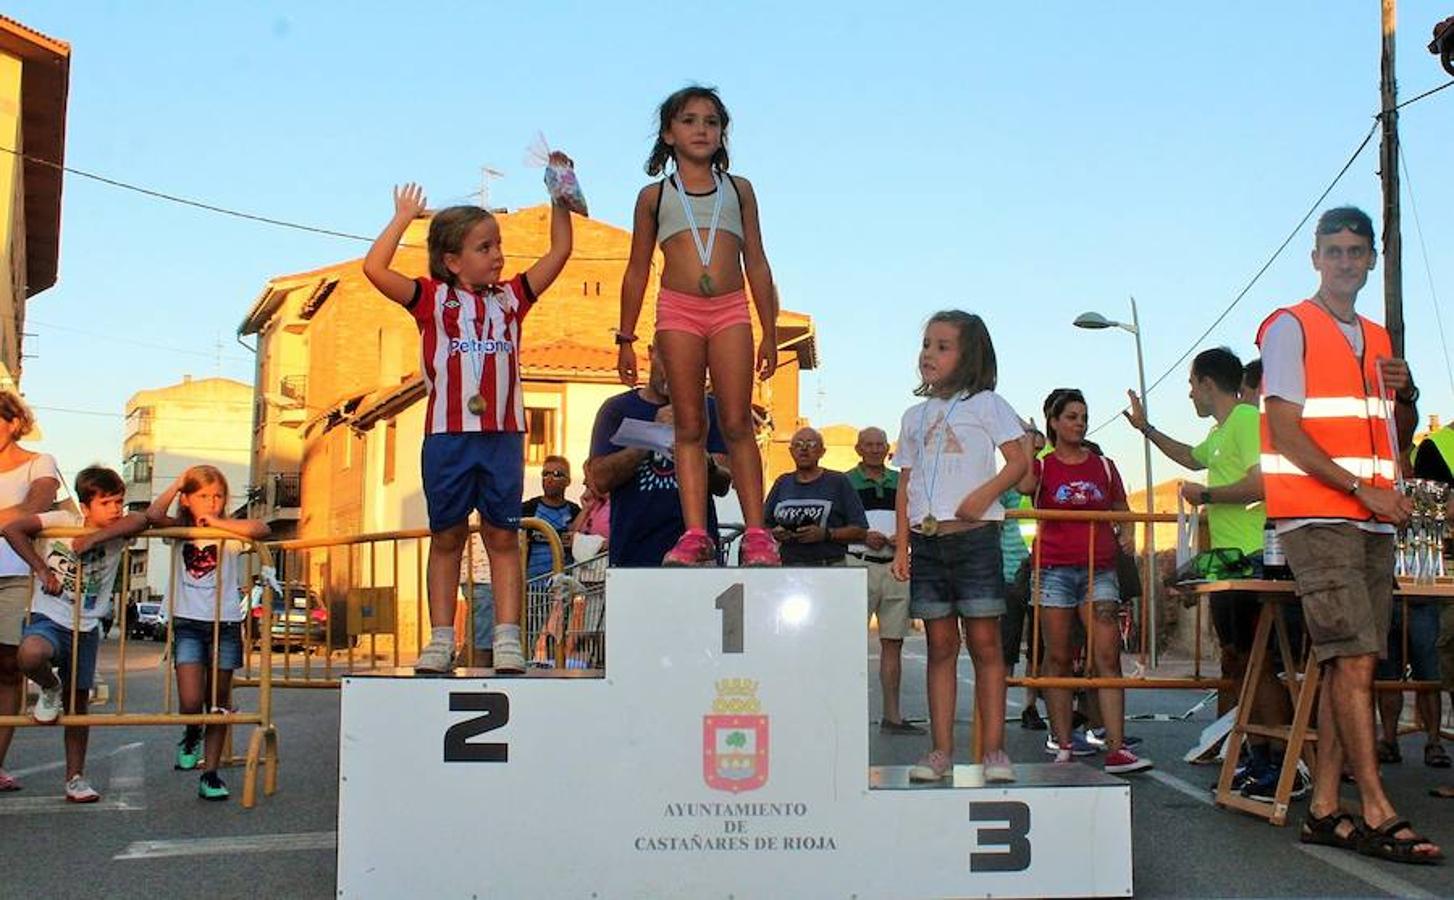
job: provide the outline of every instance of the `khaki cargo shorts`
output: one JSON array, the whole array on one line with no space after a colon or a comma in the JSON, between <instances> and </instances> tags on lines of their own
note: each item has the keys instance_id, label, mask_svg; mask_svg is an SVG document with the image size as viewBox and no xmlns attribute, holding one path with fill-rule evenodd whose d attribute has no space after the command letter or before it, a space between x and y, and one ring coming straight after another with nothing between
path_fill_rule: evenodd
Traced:
<instances>
[{"instance_id":1,"label":"khaki cargo shorts","mask_svg":"<svg viewBox=\"0 0 1454 900\"><path fill-rule=\"evenodd\" d=\"M909 629L909 583L896 580L890 570L890 563L862 559L849 553L846 560L849 566L867 569L868 594L867 615L871 620L877 614L880 639L903 640Z\"/></svg>"},{"instance_id":2,"label":"khaki cargo shorts","mask_svg":"<svg viewBox=\"0 0 1454 900\"><path fill-rule=\"evenodd\" d=\"M1314 655L1319 663L1338 657L1385 654L1392 613L1394 581L1394 535L1367 532L1351 524L1309 524L1281 535L1289 567L1293 573Z\"/></svg>"}]
</instances>

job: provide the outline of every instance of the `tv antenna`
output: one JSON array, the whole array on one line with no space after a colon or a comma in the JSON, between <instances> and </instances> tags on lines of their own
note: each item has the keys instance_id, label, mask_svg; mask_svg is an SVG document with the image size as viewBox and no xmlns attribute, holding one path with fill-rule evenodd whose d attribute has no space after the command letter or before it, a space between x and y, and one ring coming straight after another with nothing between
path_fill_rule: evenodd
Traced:
<instances>
[{"instance_id":1,"label":"tv antenna","mask_svg":"<svg viewBox=\"0 0 1454 900\"><path fill-rule=\"evenodd\" d=\"M488 166L481 166L481 178L479 196L479 205L483 208L487 210L491 209L489 201L489 188L491 179L499 179L505 177L505 173Z\"/></svg>"}]
</instances>

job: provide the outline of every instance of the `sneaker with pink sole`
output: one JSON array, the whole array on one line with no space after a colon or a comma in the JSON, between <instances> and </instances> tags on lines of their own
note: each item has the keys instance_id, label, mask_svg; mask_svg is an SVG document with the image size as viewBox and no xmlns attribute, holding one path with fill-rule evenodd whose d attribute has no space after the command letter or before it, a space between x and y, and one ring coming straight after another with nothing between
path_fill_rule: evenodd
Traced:
<instances>
[{"instance_id":1,"label":"sneaker with pink sole","mask_svg":"<svg viewBox=\"0 0 1454 900\"><path fill-rule=\"evenodd\" d=\"M933 782L941 780L948 776L953 770L953 765L949 754L939 750L932 750L908 770L908 777L911 782Z\"/></svg>"},{"instance_id":2,"label":"sneaker with pink sole","mask_svg":"<svg viewBox=\"0 0 1454 900\"><path fill-rule=\"evenodd\" d=\"M691 567L714 566L716 562L716 551L712 540L703 529L689 529L664 556L662 563L663 567Z\"/></svg>"},{"instance_id":3,"label":"sneaker with pink sole","mask_svg":"<svg viewBox=\"0 0 1454 900\"><path fill-rule=\"evenodd\" d=\"M1013 783L1016 779L1015 772L1009 756L1004 750L996 750L986 753L983 758L984 776L986 783Z\"/></svg>"},{"instance_id":4,"label":"sneaker with pink sole","mask_svg":"<svg viewBox=\"0 0 1454 900\"><path fill-rule=\"evenodd\" d=\"M1109 774L1127 774L1151 769L1154 765L1149 759L1141 758L1129 750L1122 747L1107 753L1104 759L1104 771Z\"/></svg>"},{"instance_id":5,"label":"sneaker with pink sole","mask_svg":"<svg viewBox=\"0 0 1454 900\"><path fill-rule=\"evenodd\" d=\"M744 535L739 553L739 566L744 567L780 567L781 561L777 543L766 528L749 528Z\"/></svg>"}]
</instances>

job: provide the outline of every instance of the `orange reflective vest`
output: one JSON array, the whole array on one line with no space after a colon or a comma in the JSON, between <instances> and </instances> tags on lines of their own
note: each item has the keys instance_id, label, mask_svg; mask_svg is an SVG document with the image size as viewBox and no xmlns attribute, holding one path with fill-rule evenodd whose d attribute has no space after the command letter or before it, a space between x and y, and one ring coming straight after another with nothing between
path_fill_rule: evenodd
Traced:
<instances>
[{"instance_id":1,"label":"orange reflective vest","mask_svg":"<svg viewBox=\"0 0 1454 900\"><path fill-rule=\"evenodd\" d=\"M1256 338L1260 350L1267 326L1279 315L1287 312L1299 322L1304 336L1305 396L1302 412L1302 428L1332 460L1367 484L1382 488L1392 487L1396 465L1390 430L1391 403L1379 394L1378 359L1393 357L1390 337L1384 328L1359 315L1358 320L1363 336L1363 354L1356 357L1334 317L1309 300L1275 312L1261 324ZM1370 520L1375 517L1356 495L1305 473L1274 447L1267 422L1264 396L1261 426L1261 470L1268 518L1334 518Z\"/></svg>"}]
</instances>

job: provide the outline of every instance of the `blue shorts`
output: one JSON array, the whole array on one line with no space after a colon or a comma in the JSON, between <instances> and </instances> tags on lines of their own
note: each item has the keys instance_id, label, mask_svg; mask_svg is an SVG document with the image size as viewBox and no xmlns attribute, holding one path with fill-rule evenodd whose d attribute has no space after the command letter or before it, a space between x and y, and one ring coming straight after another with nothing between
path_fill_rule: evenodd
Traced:
<instances>
[{"instance_id":1,"label":"blue shorts","mask_svg":"<svg viewBox=\"0 0 1454 900\"><path fill-rule=\"evenodd\" d=\"M421 451L421 470L430 528L435 534L466 522L472 509L478 511L484 521L498 528L518 530L522 504L524 465L524 435L516 432L466 432L426 434Z\"/></svg>"},{"instance_id":2,"label":"blue shorts","mask_svg":"<svg viewBox=\"0 0 1454 900\"><path fill-rule=\"evenodd\" d=\"M492 583L474 583L473 596L468 595L469 585L462 582L460 589L472 602L474 629L474 648L485 650L492 649L495 617L495 608Z\"/></svg>"},{"instance_id":3,"label":"blue shorts","mask_svg":"<svg viewBox=\"0 0 1454 900\"><path fill-rule=\"evenodd\" d=\"M1038 603L1044 607L1073 609L1087 601L1089 592L1089 566L1049 566L1041 569L1039 574L1040 588ZM1094 601L1099 602L1117 603L1121 601L1118 578L1114 565L1096 570L1094 578Z\"/></svg>"},{"instance_id":4,"label":"blue shorts","mask_svg":"<svg viewBox=\"0 0 1454 900\"><path fill-rule=\"evenodd\" d=\"M68 684L71 676L71 659L73 631L40 614L35 614L23 629L22 640L34 636L47 642L52 648L51 665L55 667L62 682ZM93 687L100 636L100 627L80 633L77 648L77 660L75 688L80 691L89 691Z\"/></svg>"},{"instance_id":5,"label":"blue shorts","mask_svg":"<svg viewBox=\"0 0 1454 900\"><path fill-rule=\"evenodd\" d=\"M1395 598L1387 645L1387 655L1378 662L1376 677L1382 680L1400 680L1404 678L1406 665L1414 681L1440 681L1440 662L1437 647L1440 634L1439 602L1410 602L1407 607L1408 615L1408 653L1405 659L1403 617L1405 606L1402 598Z\"/></svg>"},{"instance_id":6,"label":"blue shorts","mask_svg":"<svg viewBox=\"0 0 1454 900\"><path fill-rule=\"evenodd\" d=\"M910 534L910 617L926 620L940 619L954 615L969 618L992 618L1005 614L1006 606L999 523L990 523L971 530L928 537L916 532Z\"/></svg>"},{"instance_id":7,"label":"blue shorts","mask_svg":"<svg viewBox=\"0 0 1454 900\"><path fill-rule=\"evenodd\" d=\"M177 617L173 622L173 657L175 665L202 664L210 668L212 664L214 622ZM243 667L243 653L240 622L223 622L219 624L218 668L222 670L233 670Z\"/></svg>"}]
</instances>

